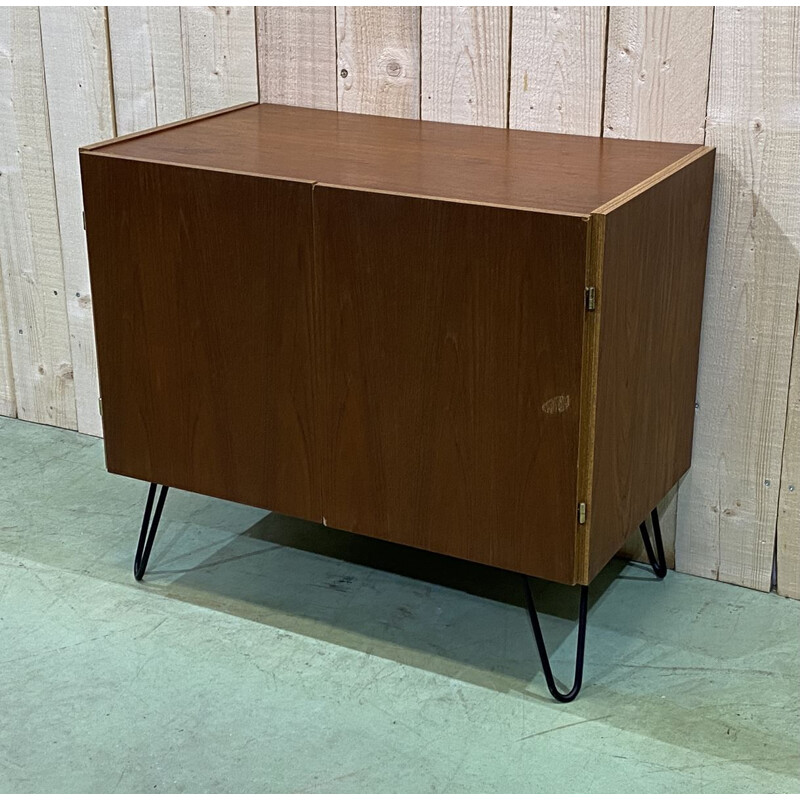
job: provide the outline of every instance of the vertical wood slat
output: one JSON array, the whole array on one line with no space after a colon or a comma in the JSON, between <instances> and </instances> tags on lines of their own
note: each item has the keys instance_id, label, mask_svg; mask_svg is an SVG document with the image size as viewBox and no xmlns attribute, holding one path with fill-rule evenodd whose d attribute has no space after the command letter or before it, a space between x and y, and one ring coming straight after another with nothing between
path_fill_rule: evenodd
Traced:
<instances>
[{"instance_id":1,"label":"vertical wood slat","mask_svg":"<svg viewBox=\"0 0 800 800\"><path fill-rule=\"evenodd\" d=\"M95 435L102 435L88 264L82 220L82 202L77 148L115 135L112 104L110 62L108 48L105 9L101 7L46 7L40 8L44 61L59 225L61 237L72 359L74 372L78 431Z\"/></svg>"},{"instance_id":2,"label":"vertical wood slat","mask_svg":"<svg viewBox=\"0 0 800 800\"><path fill-rule=\"evenodd\" d=\"M3 279L3 269L2 260L0 260L0 416L17 417L16 397L14 385L14 378L9 337L10 331L6 309L6 292ZM2 234L0 234L0 250L5 249L2 240ZM0 199L0 208L6 204Z\"/></svg>"},{"instance_id":3,"label":"vertical wood slat","mask_svg":"<svg viewBox=\"0 0 800 800\"><path fill-rule=\"evenodd\" d=\"M606 100L603 135L608 137L680 142L704 143L704 136L714 7L610 7L606 81Z\"/></svg>"},{"instance_id":4,"label":"vertical wood slat","mask_svg":"<svg viewBox=\"0 0 800 800\"><path fill-rule=\"evenodd\" d=\"M118 131L120 135L216 110L223 107L257 99L257 76L254 11L252 7L149 7L109 6L109 32L114 84L114 101Z\"/></svg>"},{"instance_id":5,"label":"vertical wood slat","mask_svg":"<svg viewBox=\"0 0 800 800\"><path fill-rule=\"evenodd\" d=\"M609 9L605 99L603 135L607 137L703 143L704 136L713 18L713 7L614 7ZM678 489L674 486L660 505L661 525L667 562L674 567ZM621 553L638 561L647 560L638 529L632 532Z\"/></svg>"},{"instance_id":6,"label":"vertical wood slat","mask_svg":"<svg viewBox=\"0 0 800 800\"><path fill-rule=\"evenodd\" d=\"M185 88L188 116L194 116L244 102L258 101L258 90L255 19L253 6L210 7L182 6L181 10Z\"/></svg>"},{"instance_id":7,"label":"vertical wood slat","mask_svg":"<svg viewBox=\"0 0 800 800\"><path fill-rule=\"evenodd\" d=\"M294 7L258 6L257 11L257 31L260 101L264 102L333 110L337 108L336 43L335 7Z\"/></svg>"},{"instance_id":8,"label":"vertical wood slat","mask_svg":"<svg viewBox=\"0 0 800 800\"><path fill-rule=\"evenodd\" d=\"M343 111L418 119L420 115L420 7L380 6L340 7L336 9L338 73L338 110Z\"/></svg>"},{"instance_id":9,"label":"vertical wood slat","mask_svg":"<svg viewBox=\"0 0 800 800\"><path fill-rule=\"evenodd\" d=\"M4 363L3 413L13 413L13 393L6 384L13 374L19 418L74 429L77 425L60 237L53 179L53 161L48 123L39 11L36 7L0 8L0 177L0 263L7 315L6 322L13 368ZM0 335L0 359L6 354L4 337Z\"/></svg>"},{"instance_id":10,"label":"vertical wood slat","mask_svg":"<svg viewBox=\"0 0 800 800\"><path fill-rule=\"evenodd\" d=\"M800 289L796 312L792 363L791 370L780 489L777 529L777 592L782 595L800 599Z\"/></svg>"},{"instance_id":11,"label":"vertical wood slat","mask_svg":"<svg viewBox=\"0 0 800 800\"><path fill-rule=\"evenodd\" d=\"M437 7L422 7L421 64L422 118L427 120L498 127L507 125L510 16L510 7Z\"/></svg>"},{"instance_id":12,"label":"vertical wood slat","mask_svg":"<svg viewBox=\"0 0 800 800\"><path fill-rule=\"evenodd\" d=\"M770 589L793 333L800 268L800 145L799 92L800 9L786 7L717 7L715 13L706 143L717 147L718 172L712 215L692 470L679 491L677 568L684 571L766 591Z\"/></svg>"},{"instance_id":13,"label":"vertical wood slat","mask_svg":"<svg viewBox=\"0 0 800 800\"><path fill-rule=\"evenodd\" d=\"M601 131L606 23L606 9L602 7L558 7L525 6L512 8L511 76L509 122L510 128L598 136Z\"/></svg>"},{"instance_id":14,"label":"vertical wood slat","mask_svg":"<svg viewBox=\"0 0 800 800\"><path fill-rule=\"evenodd\" d=\"M185 118L188 114L186 96L180 8L175 7L108 6L110 48L113 71L114 100L118 135L123 135Z\"/></svg>"}]
</instances>

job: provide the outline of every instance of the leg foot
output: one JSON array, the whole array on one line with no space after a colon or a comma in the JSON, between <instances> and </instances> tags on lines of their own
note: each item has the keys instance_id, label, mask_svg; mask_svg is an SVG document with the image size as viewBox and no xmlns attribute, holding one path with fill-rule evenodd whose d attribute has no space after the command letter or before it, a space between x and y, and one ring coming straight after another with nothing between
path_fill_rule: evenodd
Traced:
<instances>
[{"instance_id":1,"label":"leg foot","mask_svg":"<svg viewBox=\"0 0 800 800\"><path fill-rule=\"evenodd\" d=\"M667 568L659 520L658 509L654 508L651 513L651 517L656 550L655 554L649 535L646 520L640 524L640 530L647 555L654 573L659 580L663 579L667 572Z\"/></svg>"},{"instance_id":2,"label":"leg foot","mask_svg":"<svg viewBox=\"0 0 800 800\"><path fill-rule=\"evenodd\" d=\"M576 698L581 688L583 672L588 601L588 586L581 586L577 650L574 682L572 688L566 693L560 692L556 685L536 611L528 577L523 575L523 583L527 607L537 647L548 688L553 698L560 702L570 702Z\"/></svg>"},{"instance_id":3,"label":"leg foot","mask_svg":"<svg viewBox=\"0 0 800 800\"><path fill-rule=\"evenodd\" d=\"M162 486L155 506L155 510L153 514L153 504L158 484L151 483L149 488L142 525L134 561L134 576L137 581L141 581L144 575L163 509L169 487Z\"/></svg>"}]
</instances>

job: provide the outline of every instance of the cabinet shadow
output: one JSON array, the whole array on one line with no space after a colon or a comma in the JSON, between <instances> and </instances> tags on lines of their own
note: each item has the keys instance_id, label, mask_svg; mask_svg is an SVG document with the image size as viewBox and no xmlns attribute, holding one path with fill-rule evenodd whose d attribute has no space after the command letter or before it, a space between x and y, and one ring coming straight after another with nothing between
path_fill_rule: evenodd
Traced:
<instances>
[{"instance_id":1,"label":"cabinet shadow","mask_svg":"<svg viewBox=\"0 0 800 800\"><path fill-rule=\"evenodd\" d=\"M166 594L317 639L497 689L514 690L549 698L543 681L530 685L542 675L518 574L322 526L272 512L204 557L209 543L193 537L192 554L186 551L185 532L165 531L159 535L145 581L161 584ZM531 578L531 584L555 673L571 684L574 665L579 589ZM595 579L590 590L587 679L591 680L592 609L627 563L615 560Z\"/></svg>"}]
</instances>

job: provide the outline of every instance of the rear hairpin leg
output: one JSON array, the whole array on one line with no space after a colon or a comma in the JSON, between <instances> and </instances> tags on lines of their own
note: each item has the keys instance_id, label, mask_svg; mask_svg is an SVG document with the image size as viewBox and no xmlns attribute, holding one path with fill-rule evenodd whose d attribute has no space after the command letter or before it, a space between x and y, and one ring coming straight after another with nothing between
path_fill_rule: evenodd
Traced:
<instances>
[{"instance_id":1,"label":"rear hairpin leg","mask_svg":"<svg viewBox=\"0 0 800 800\"><path fill-rule=\"evenodd\" d=\"M588 586L581 585L575 676L572 688L566 693L562 693L557 688L550 664L531 590L528 577L523 575L523 583L527 607L537 647L548 688L554 699L565 703L574 700L581 688L583 672L588 602Z\"/></svg>"},{"instance_id":2,"label":"rear hairpin leg","mask_svg":"<svg viewBox=\"0 0 800 800\"><path fill-rule=\"evenodd\" d=\"M162 486L155 506L155 510L153 514L153 504L158 484L152 482L149 488L142 525L134 561L134 576L137 581L141 581L146 569L169 487Z\"/></svg>"},{"instance_id":3,"label":"rear hairpin leg","mask_svg":"<svg viewBox=\"0 0 800 800\"><path fill-rule=\"evenodd\" d=\"M654 573L659 580L663 579L667 572L667 568L659 520L658 509L654 508L651 513L652 524L657 556L654 552L647 527L646 520L640 523L640 530L647 555Z\"/></svg>"}]
</instances>

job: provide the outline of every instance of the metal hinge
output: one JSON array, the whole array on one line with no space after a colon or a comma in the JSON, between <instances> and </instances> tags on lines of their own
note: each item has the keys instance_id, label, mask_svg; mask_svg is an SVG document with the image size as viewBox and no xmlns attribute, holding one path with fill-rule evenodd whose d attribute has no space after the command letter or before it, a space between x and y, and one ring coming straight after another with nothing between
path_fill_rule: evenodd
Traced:
<instances>
[{"instance_id":1,"label":"metal hinge","mask_svg":"<svg viewBox=\"0 0 800 800\"><path fill-rule=\"evenodd\" d=\"M99 412L101 417L103 416L103 412L102 397L98 397Z\"/></svg>"},{"instance_id":2,"label":"metal hinge","mask_svg":"<svg viewBox=\"0 0 800 800\"><path fill-rule=\"evenodd\" d=\"M84 232L86 229L86 222L85 211L82 211L82 221Z\"/></svg>"},{"instance_id":3,"label":"metal hinge","mask_svg":"<svg viewBox=\"0 0 800 800\"><path fill-rule=\"evenodd\" d=\"M586 520L586 503L582 502L578 504L578 520L579 524L585 524Z\"/></svg>"},{"instance_id":4,"label":"metal hinge","mask_svg":"<svg viewBox=\"0 0 800 800\"><path fill-rule=\"evenodd\" d=\"M587 311L594 311L596 308L596 287L586 287L585 292L585 303Z\"/></svg>"}]
</instances>

